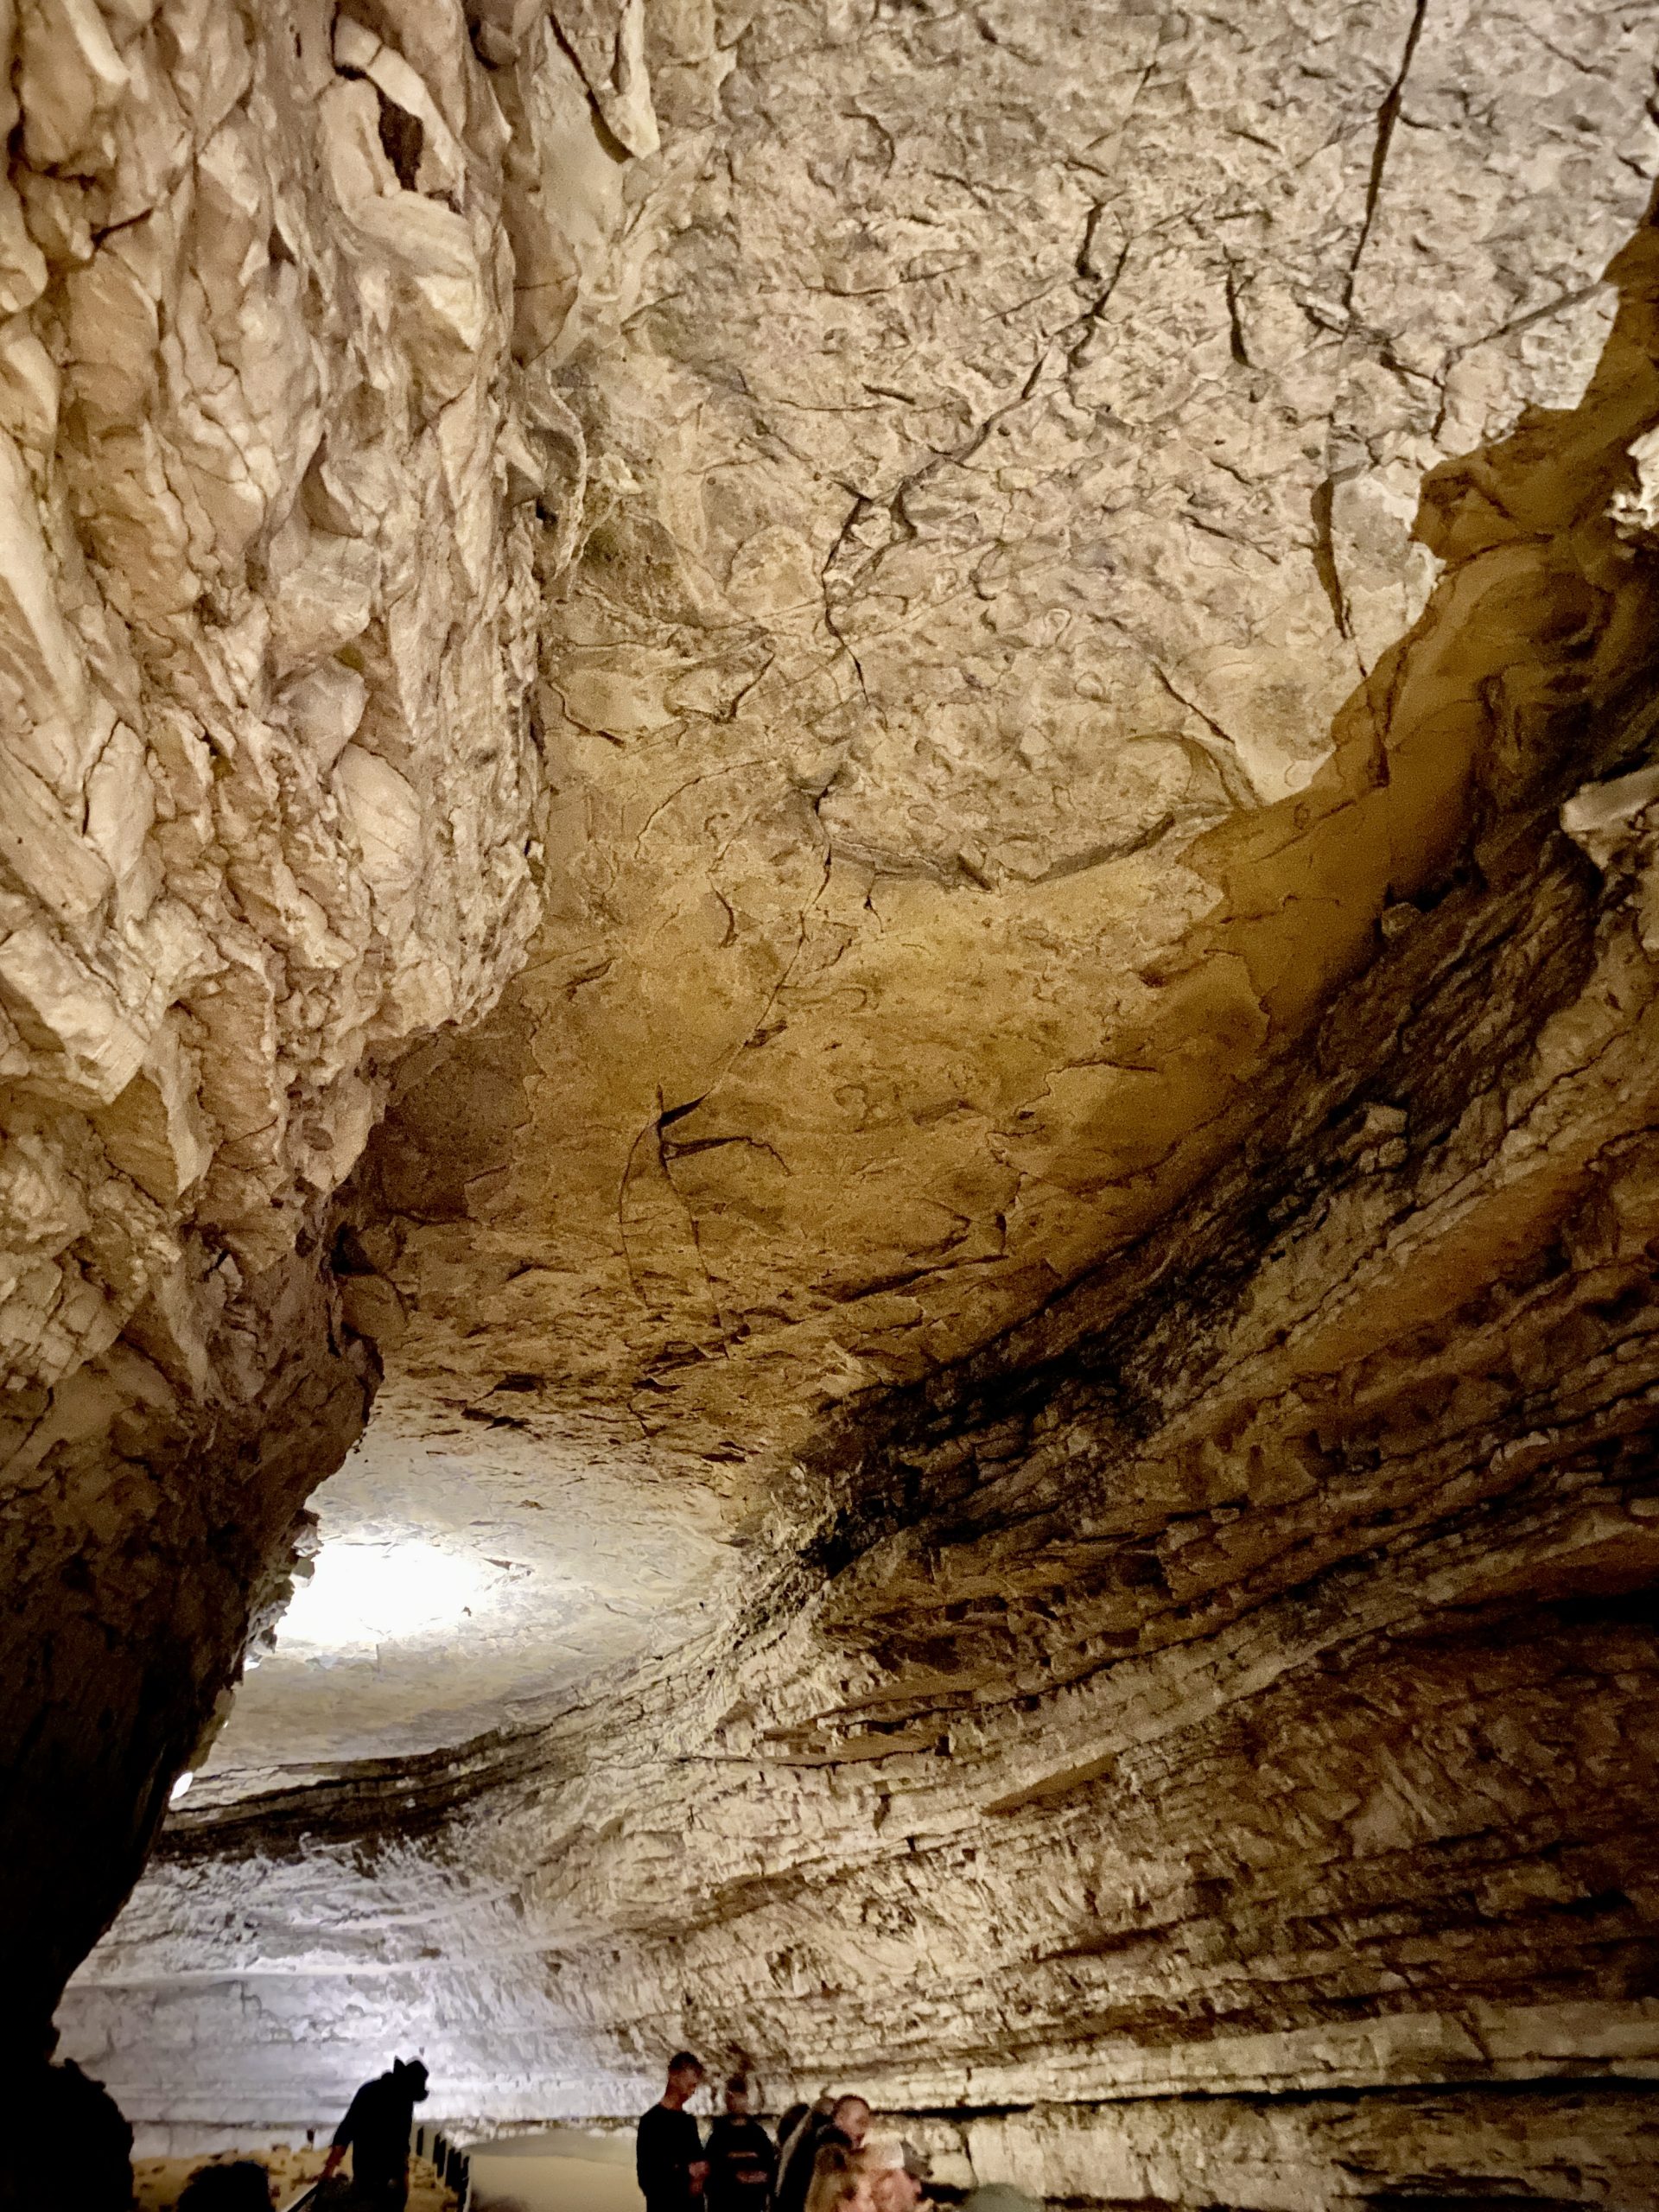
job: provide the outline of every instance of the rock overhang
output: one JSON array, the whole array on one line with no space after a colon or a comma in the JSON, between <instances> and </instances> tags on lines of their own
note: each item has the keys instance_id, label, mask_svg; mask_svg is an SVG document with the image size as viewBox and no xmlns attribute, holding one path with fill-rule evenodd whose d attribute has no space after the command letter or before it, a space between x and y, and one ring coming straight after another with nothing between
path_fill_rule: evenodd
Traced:
<instances>
[{"instance_id":1,"label":"rock overhang","mask_svg":"<svg viewBox=\"0 0 1659 2212\"><path fill-rule=\"evenodd\" d=\"M437 1685L394 1655L330 1759L340 1703L276 1654L253 1680L147 1884L75 1999L87 2048L120 2056L122 1988L172 2049L209 2043L231 1993L263 2020L266 2101L334 2094L365 1977L388 1976L478 2110L601 2112L664 2037L756 2049L776 2079L844 2057L911 2107L1380 2089L1648 2065L1643 1860L1624 1771L1602 1756L1646 1668L1646 972L1640 922L1651 588L1637 441L1656 415L1641 10L1590 25L1417 9L1224 10L1196 22L1128 10L483 9L420 20L384 3L299 42L334 132L330 187L448 489L454 529L384 524L412 588L385 587L415 645L489 605L491 672L439 662L435 721L407 664L315 639L377 588L353 532L355 400L246 570L287 660L280 725L327 749L368 902L404 967L327 1132L308 1104L231 1137L241 1192L263 1130L294 1128L302 1210L242 1253L254 1276L301 1230L283 1325L355 1368L235 1571L244 1589L359 1416L372 1343L385 1371L347 1544L481 1507L438 1545L499 1574L505 1635L456 1637ZM80 1147L124 1205L191 1111L178 1083ZM499 798L482 905L444 813L478 754ZM256 54L246 126L281 198L287 66ZM425 952L451 872L460 903L442 951L471 1023L402 1050L449 1012ZM273 1303L235 1290L226 1326L257 1405ZM170 17L124 34L134 85L180 82ZM120 1355L63 1389L93 1458ZM315 1026L331 944L300 929L292 1015ZM239 1641L233 1595L194 1696L197 1723ZM85 523L123 621L130 543ZM1066 2121L1032 2120L1031 2170L1067 2173ZM231 889L253 922L289 894L239 860ZM67 1142L34 1073L20 1145ZM187 1228L204 1256L227 1236L219 1195ZM230 1027L226 1074L258 1071L255 1032ZM271 1909L219 1924L257 1872ZM310 250L279 222L272 284ZM1541 2101L1540 2145L1579 2125Z\"/></svg>"}]
</instances>

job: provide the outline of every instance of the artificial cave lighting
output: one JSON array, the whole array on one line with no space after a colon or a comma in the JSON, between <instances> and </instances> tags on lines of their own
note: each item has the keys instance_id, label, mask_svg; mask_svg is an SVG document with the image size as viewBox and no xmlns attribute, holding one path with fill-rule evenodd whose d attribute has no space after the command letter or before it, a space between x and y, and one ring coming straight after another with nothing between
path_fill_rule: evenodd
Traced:
<instances>
[{"instance_id":1,"label":"artificial cave lighting","mask_svg":"<svg viewBox=\"0 0 1659 2212\"><path fill-rule=\"evenodd\" d=\"M309 1579L300 1583L276 1633L276 1648L299 1655L338 1653L424 1640L452 1632L475 1611L492 1580L486 1568L473 1560L423 1538L384 1540L344 1539L323 1544Z\"/></svg>"}]
</instances>

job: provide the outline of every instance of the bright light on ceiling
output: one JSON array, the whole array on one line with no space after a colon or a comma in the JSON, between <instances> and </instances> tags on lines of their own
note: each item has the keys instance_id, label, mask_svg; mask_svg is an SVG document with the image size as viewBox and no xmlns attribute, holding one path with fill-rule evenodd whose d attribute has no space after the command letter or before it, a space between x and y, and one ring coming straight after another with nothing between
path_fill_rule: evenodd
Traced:
<instances>
[{"instance_id":1,"label":"bright light on ceiling","mask_svg":"<svg viewBox=\"0 0 1659 2212\"><path fill-rule=\"evenodd\" d=\"M425 1640L451 1633L480 1605L493 1579L482 1565L425 1540L377 1541L344 1539L322 1545L309 1580L300 1583L276 1633L278 1650L331 1652Z\"/></svg>"}]
</instances>

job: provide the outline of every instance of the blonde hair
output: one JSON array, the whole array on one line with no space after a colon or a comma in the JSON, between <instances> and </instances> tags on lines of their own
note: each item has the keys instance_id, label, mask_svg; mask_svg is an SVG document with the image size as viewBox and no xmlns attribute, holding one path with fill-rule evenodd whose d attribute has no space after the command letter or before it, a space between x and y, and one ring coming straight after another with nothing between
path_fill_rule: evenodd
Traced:
<instances>
[{"instance_id":1,"label":"blonde hair","mask_svg":"<svg viewBox=\"0 0 1659 2212\"><path fill-rule=\"evenodd\" d=\"M803 2212L874 2212L867 2173L858 2156L838 2145L827 2145L818 2152Z\"/></svg>"}]
</instances>

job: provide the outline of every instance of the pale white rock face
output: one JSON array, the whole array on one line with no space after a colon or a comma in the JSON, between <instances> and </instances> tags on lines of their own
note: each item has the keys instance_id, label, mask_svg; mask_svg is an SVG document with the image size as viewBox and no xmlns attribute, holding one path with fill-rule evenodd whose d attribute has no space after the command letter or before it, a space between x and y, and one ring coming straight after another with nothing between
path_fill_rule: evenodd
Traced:
<instances>
[{"instance_id":1,"label":"pale white rock face","mask_svg":"<svg viewBox=\"0 0 1659 2212\"><path fill-rule=\"evenodd\" d=\"M303 6L254 19L200 5L24 9L11 62L24 156L6 192L14 248L0 480L6 538L6 932L0 970L8 1025L9 1126L36 1170L13 1184L15 1273L1 1321L10 1390L53 1385L132 1324L162 1369L200 1382L216 1316L208 1263L254 1275L290 1249L305 1207L339 1185L377 1112L376 1070L410 1037L479 1010L518 962L533 919L527 857L533 786L524 697L534 660L530 519L505 499L499 449L518 409L509 351L512 270L499 226L504 127L455 9L421 9L416 66L370 30ZM423 149L406 179L385 150L401 130Z\"/></svg>"},{"instance_id":2,"label":"pale white rock face","mask_svg":"<svg viewBox=\"0 0 1659 2212\"><path fill-rule=\"evenodd\" d=\"M269 1645L252 1656L226 1728L203 1750L202 1780L243 1790L326 1772L343 1760L424 1754L503 1726L528 1727L559 1708L592 1674L597 1659L643 1652L679 1642L702 1624L704 1602L730 1560L716 1502L698 1492L652 1516L641 1511L638 1470L584 1461L516 1484L490 1459L404 1444L373 1425L350 1461L313 1497L315 1549ZM558 1510L534 1494L560 1484L570 1502Z\"/></svg>"}]
</instances>

